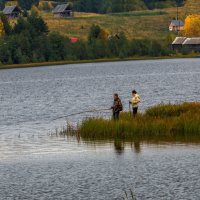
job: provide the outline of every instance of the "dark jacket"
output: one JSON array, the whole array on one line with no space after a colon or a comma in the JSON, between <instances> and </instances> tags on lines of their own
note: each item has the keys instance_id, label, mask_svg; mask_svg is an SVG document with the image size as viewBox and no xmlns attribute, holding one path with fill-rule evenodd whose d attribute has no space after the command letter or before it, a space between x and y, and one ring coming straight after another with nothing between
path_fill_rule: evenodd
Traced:
<instances>
[{"instance_id":1,"label":"dark jacket","mask_svg":"<svg viewBox=\"0 0 200 200\"><path fill-rule=\"evenodd\" d=\"M121 102L120 98L118 98L114 100L113 105L111 108L113 109L113 112L119 112L123 110L122 102Z\"/></svg>"}]
</instances>

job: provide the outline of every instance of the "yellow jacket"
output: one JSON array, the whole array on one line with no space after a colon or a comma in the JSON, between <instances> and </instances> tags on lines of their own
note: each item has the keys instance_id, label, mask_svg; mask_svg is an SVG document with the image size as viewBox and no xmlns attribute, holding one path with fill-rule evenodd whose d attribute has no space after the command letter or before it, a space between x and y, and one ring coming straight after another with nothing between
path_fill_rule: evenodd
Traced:
<instances>
[{"instance_id":1,"label":"yellow jacket","mask_svg":"<svg viewBox=\"0 0 200 200\"><path fill-rule=\"evenodd\" d=\"M134 94L136 95L132 98L131 102L132 104L133 109L134 108L138 107L140 102L141 102L141 99L139 95L138 94Z\"/></svg>"}]
</instances>

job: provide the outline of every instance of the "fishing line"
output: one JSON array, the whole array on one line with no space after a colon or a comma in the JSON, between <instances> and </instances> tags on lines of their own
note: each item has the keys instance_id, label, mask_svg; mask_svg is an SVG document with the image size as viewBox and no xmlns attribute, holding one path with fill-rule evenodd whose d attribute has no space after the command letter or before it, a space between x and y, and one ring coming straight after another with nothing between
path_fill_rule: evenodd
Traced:
<instances>
[{"instance_id":1,"label":"fishing line","mask_svg":"<svg viewBox=\"0 0 200 200\"><path fill-rule=\"evenodd\" d=\"M96 109L84 111L80 112L74 113L67 115L56 118L51 121L54 121L60 119L69 117L82 114L96 112L107 111L112 109L110 108L108 109Z\"/></svg>"}]
</instances>

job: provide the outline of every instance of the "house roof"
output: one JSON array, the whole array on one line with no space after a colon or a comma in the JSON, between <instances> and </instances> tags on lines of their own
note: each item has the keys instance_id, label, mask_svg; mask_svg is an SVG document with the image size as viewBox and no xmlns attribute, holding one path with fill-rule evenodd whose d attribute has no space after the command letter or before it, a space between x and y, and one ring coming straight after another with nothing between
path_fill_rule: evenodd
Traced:
<instances>
[{"instance_id":1,"label":"house roof","mask_svg":"<svg viewBox=\"0 0 200 200\"><path fill-rule=\"evenodd\" d=\"M200 45L200 37L196 37L192 38L187 38L183 43L183 45Z\"/></svg>"},{"instance_id":2,"label":"house roof","mask_svg":"<svg viewBox=\"0 0 200 200\"><path fill-rule=\"evenodd\" d=\"M184 25L183 21L179 20L172 20L171 23L172 24L176 26L184 26Z\"/></svg>"},{"instance_id":3,"label":"house roof","mask_svg":"<svg viewBox=\"0 0 200 200\"><path fill-rule=\"evenodd\" d=\"M21 12L20 8L16 5L12 6L8 6L4 8L3 13L6 15L11 14L15 11Z\"/></svg>"},{"instance_id":4,"label":"house roof","mask_svg":"<svg viewBox=\"0 0 200 200\"><path fill-rule=\"evenodd\" d=\"M71 6L68 2L67 4L58 5L54 8L52 12L55 13L62 13L66 11L67 10L71 10Z\"/></svg>"},{"instance_id":5,"label":"house roof","mask_svg":"<svg viewBox=\"0 0 200 200\"><path fill-rule=\"evenodd\" d=\"M78 38L72 38L70 39L71 43L76 43L78 40Z\"/></svg>"},{"instance_id":6,"label":"house roof","mask_svg":"<svg viewBox=\"0 0 200 200\"><path fill-rule=\"evenodd\" d=\"M179 45L179 44L182 45L183 43L187 38L185 37L176 37L174 41L173 40L172 45L176 45L174 44Z\"/></svg>"}]
</instances>

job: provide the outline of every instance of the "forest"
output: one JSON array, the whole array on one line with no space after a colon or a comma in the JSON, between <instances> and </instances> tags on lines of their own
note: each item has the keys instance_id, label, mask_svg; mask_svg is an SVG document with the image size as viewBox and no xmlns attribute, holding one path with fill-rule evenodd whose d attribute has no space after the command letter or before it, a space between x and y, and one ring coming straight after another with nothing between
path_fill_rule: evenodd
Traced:
<instances>
[{"instance_id":1,"label":"forest","mask_svg":"<svg viewBox=\"0 0 200 200\"><path fill-rule=\"evenodd\" d=\"M87 41L78 40L75 44L71 42L70 38L57 32L49 32L48 27L42 17L34 14L36 13L30 13L27 17L19 18L14 26L10 26L9 22L5 16L1 14L1 19L4 32L0 38L0 64L14 64L29 63L44 62L74 60L91 60L105 58L124 58L136 56L161 56L168 55L172 52L167 46L167 40L166 42L144 38L145 39L140 39L128 40L126 36L123 32L108 37L105 30L98 25L91 25Z\"/></svg>"},{"instance_id":2,"label":"forest","mask_svg":"<svg viewBox=\"0 0 200 200\"><path fill-rule=\"evenodd\" d=\"M53 2L63 3L68 2L74 3L73 4L74 10L77 11L84 12L105 13L109 13L124 12L136 10L150 9L171 7L177 5L181 6L184 2L184 0L73 0L67 1L69 0L54 0ZM18 3L21 8L25 10L29 10L32 6L33 5L38 5L40 1L38 0L17 0ZM0 8L3 9L7 1L5 0L0 0Z\"/></svg>"}]
</instances>

